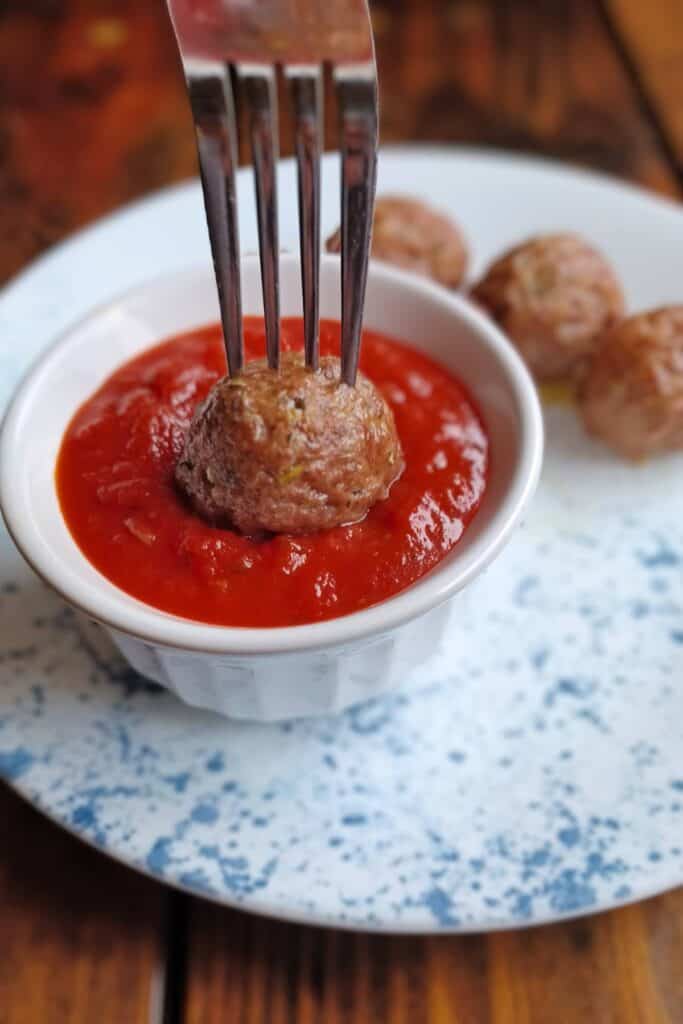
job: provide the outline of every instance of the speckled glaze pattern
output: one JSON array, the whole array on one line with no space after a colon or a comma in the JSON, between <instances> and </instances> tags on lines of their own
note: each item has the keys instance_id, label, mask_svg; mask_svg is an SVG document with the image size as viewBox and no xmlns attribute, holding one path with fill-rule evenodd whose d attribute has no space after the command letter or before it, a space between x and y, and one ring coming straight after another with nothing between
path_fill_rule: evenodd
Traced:
<instances>
[{"instance_id":1,"label":"speckled glaze pattern","mask_svg":"<svg viewBox=\"0 0 683 1024\"><path fill-rule=\"evenodd\" d=\"M184 705L128 668L100 629L82 621L31 575L3 533L0 544L0 774L49 814L87 840L156 877L228 903L284 917L366 928L435 932L530 924L599 909L678 885L683 879L683 463L678 455L637 467L623 464L585 437L571 408L546 409L547 452L540 490L521 530L481 580L471 604L453 604L444 641L397 691L338 716L279 725L235 723ZM592 236L617 260L633 302L658 303L667 286L660 273L630 291L636 268L621 255L617 238L646 219L664 251L683 241L683 217L674 208L571 172L479 155L417 157L385 156L380 186L434 192L443 178L464 203L505 181L505 199L514 208L498 246L550 223L550 199L562 194L564 218L590 234L591 203L601 208ZM78 302L63 293L78 261L95 289L102 273L93 266L113 237L95 233L37 267L30 289L19 282L0 305L0 381L8 393L24 360L54 332L54 319L73 320ZM159 253L169 222L187 232L191 257L202 254L192 226L200 198L192 187L162 199L112 225L124 245L132 227ZM114 270L109 295L139 277L149 252ZM518 223L524 187L534 192L537 223ZM23 321L31 294L35 311L32 332ZM623 211L617 228L605 227L613 209ZM470 238L480 237L473 221L464 224Z\"/></svg>"}]
</instances>

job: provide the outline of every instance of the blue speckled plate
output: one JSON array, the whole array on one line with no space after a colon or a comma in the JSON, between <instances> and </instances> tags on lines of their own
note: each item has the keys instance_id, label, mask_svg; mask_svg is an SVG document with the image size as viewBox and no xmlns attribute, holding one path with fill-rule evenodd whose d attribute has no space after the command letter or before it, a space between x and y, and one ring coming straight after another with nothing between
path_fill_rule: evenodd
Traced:
<instances>
[{"instance_id":1,"label":"blue speckled plate","mask_svg":"<svg viewBox=\"0 0 683 1024\"><path fill-rule=\"evenodd\" d=\"M96 628L84 625L30 574L4 534L0 537L0 771L18 791L78 835L140 870L220 901L287 918L394 931L477 930L541 922L613 906L676 885L683 876L683 458L667 458L645 466L625 466L584 437L571 409L555 407L547 411L548 445L542 486L525 526L452 623L451 641L396 694L336 718L279 727L234 724L186 708L128 671ZM683 298L679 274L683 216L677 208L608 181L544 164L471 152L402 150L383 155L379 188L422 194L459 216L476 247L475 271L500 247L538 230L569 226L590 236L615 260L634 308ZM0 388L6 398L27 361L91 306L152 275L208 259L198 188L194 184L162 194L107 220L53 252L13 283L0 298ZM250 181L241 180L242 239L256 245ZM324 225L331 230L336 220L336 166L327 158ZM296 247L295 209L284 207L281 237ZM282 168L283 196L295 196L292 166Z\"/></svg>"}]
</instances>

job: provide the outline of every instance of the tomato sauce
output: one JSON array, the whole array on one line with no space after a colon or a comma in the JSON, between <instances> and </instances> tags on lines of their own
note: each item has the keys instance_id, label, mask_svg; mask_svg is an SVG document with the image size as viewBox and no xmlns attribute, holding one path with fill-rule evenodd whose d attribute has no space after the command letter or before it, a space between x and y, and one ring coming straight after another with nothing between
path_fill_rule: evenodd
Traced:
<instances>
[{"instance_id":1,"label":"tomato sauce","mask_svg":"<svg viewBox=\"0 0 683 1024\"><path fill-rule=\"evenodd\" d=\"M364 331L360 368L376 383L393 410L407 466L386 500L375 505L361 523L304 536L278 535L259 540L208 524L192 512L174 484L174 470L192 412L226 368L219 326L212 326L170 339L123 365L78 409L63 438L56 469L58 495L66 523L85 556L107 579L143 602L179 616L211 624L257 627L291 626L346 615L394 596L429 571L455 546L480 503L487 480L488 442L480 417L462 385L448 371L423 354L372 331ZM245 318L246 358L262 357L265 348L263 319ZM303 321L293 317L282 322L282 349L303 348ZM321 322L321 353L339 352L339 323Z\"/></svg>"}]
</instances>

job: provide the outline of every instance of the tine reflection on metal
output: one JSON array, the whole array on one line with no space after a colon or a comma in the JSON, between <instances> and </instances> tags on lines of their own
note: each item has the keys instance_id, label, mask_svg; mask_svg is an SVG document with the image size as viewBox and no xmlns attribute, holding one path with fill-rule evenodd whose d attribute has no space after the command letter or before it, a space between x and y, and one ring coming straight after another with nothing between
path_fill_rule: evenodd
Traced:
<instances>
[{"instance_id":1,"label":"tine reflection on metal","mask_svg":"<svg viewBox=\"0 0 683 1024\"><path fill-rule=\"evenodd\" d=\"M200 169L212 255L214 264L229 373L232 377L240 374L244 359L241 303L238 226L235 172L237 157L236 125L230 76L226 65L189 61L186 67L188 88L195 125Z\"/></svg>"},{"instance_id":2,"label":"tine reflection on metal","mask_svg":"<svg viewBox=\"0 0 683 1024\"><path fill-rule=\"evenodd\" d=\"M377 158L377 91L373 65L365 65L358 68L348 67L336 69L335 76L340 112L341 154L341 300L342 344L341 348L342 380L351 386L355 384L358 366L375 194Z\"/></svg>"},{"instance_id":3,"label":"tine reflection on metal","mask_svg":"<svg viewBox=\"0 0 683 1024\"><path fill-rule=\"evenodd\" d=\"M249 110L258 224L259 244L268 365L275 370L279 367L280 344L278 211L277 198L278 125L277 108L277 86L275 69L269 66L251 65L238 65L237 69Z\"/></svg>"},{"instance_id":4,"label":"tine reflection on metal","mask_svg":"<svg viewBox=\"0 0 683 1024\"><path fill-rule=\"evenodd\" d=\"M296 157L297 161L300 250L302 282L306 365L316 370L319 364L319 292L321 177L320 164L322 144L322 72L320 66L294 67L286 68L286 74L290 81L294 112Z\"/></svg>"}]
</instances>

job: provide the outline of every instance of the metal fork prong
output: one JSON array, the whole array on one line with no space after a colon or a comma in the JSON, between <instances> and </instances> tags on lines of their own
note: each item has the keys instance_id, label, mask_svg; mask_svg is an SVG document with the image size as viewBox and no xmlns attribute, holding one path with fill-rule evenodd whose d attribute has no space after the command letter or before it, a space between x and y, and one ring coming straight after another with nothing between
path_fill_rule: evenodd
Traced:
<instances>
[{"instance_id":1,"label":"metal fork prong","mask_svg":"<svg viewBox=\"0 0 683 1024\"><path fill-rule=\"evenodd\" d=\"M237 140L233 96L229 72L226 66L220 63L193 61L186 64L188 87L195 125L201 178L216 279L229 374L234 377L240 373L244 360L240 278L239 247L235 170L237 162Z\"/></svg>"},{"instance_id":2,"label":"metal fork prong","mask_svg":"<svg viewBox=\"0 0 683 1024\"><path fill-rule=\"evenodd\" d=\"M320 242L321 166L323 102L322 70L319 65L291 66L285 69L286 77L290 80L294 118L295 146L297 162L300 247L306 365L315 370L319 367L319 304Z\"/></svg>"},{"instance_id":3,"label":"metal fork prong","mask_svg":"<svg viewBox=\"0 0 683 1024\"><path fill-rule=\"evenodd\" d=\"M279 367L280 343L278 215L277 198L278 125L277 108L277 85L275 68L265 65L237 65L237 72L242 82L249 109L258 224L259 244L268 365L275 370Z\"/></svg>"},{"instance_id":4,"label":"metal fork prong","mask_svg":"<svg viewBox=\"0 0 683 1024\"><path fill-rule=\"evenodd\" d=\"M372 64L336 68L334 74L340 114L341 184L341 378L349 386L354 386L357 374L375 195L377 158L377 91L375 70Z\"/></svg>"}]
</instances>

